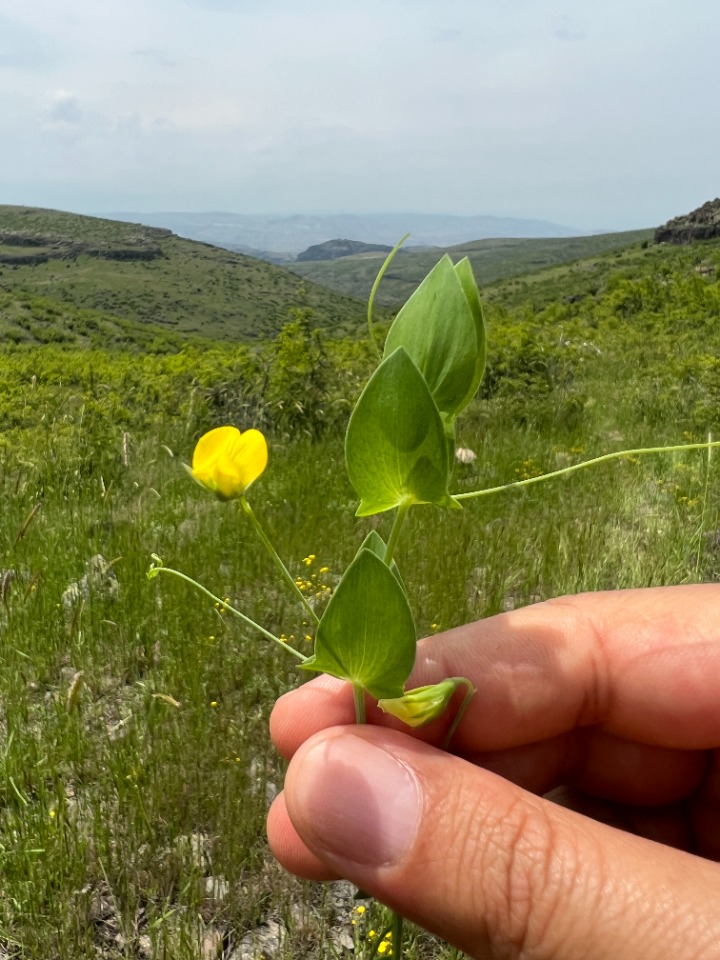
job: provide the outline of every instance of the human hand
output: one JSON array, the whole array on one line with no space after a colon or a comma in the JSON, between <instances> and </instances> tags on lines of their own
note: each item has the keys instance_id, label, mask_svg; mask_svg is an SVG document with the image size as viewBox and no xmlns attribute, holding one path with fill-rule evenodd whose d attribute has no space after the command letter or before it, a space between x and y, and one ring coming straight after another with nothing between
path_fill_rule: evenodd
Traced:
<instances>
[{"instance_id":1,"label":"human hand","mask_svg":"<svg viewBox=\"0 0 720 960\"><path fill-rule=\"evenodd\" d=\"M316 880L344 876L398 912L474 956L557 960L670 960L720 957L720 792L720 586L702 585L590 594L549 601L463 627L421 642L410 687L462 673L478 688L451 744L454 756L436 749L451 718L443 718L418 731L398 730L398 722L369 710L370 725L355 728L351 689L344 683L323 676L279 699L270 722L278 751L291 760L284 790L271 809L267 829L274 854L293 873Z\"/></svg>"}]
</instances>

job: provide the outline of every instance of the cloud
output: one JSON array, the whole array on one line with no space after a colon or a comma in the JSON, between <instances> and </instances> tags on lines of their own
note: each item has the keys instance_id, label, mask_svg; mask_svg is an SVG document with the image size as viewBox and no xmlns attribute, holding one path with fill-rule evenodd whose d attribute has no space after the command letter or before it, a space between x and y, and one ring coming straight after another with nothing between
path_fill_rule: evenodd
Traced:
<instances>
[{"instance_id":1,"label":"cloud","mask_svg":"<svg viewBox=\"0 0 720 960\"><path fill-rule=\"evenodd\" d=\"M585 39L585 35L577 26L571 17L565 15L556 18L553 27L553 35L558 39L569 42L578 42Z\"/></svg>"},{"instance_id":2,"label":"cloud","mask_svg":"<svg viewBox=\"0 0 720 960\"><path fill-rule=\"evenodd\" d=\"M0 14L0 69L5 68L36 72L41 72L47 69L56 58L52 51L52 45L46 35L39 29L33 29Z\"/></svg>"},{"instance_id":3,"label":"cloud","mask_svg":"<svg viewBox=\"0 0 720 960\"><path fill-rule=\"evenodd\" d=\"M144 62L151 66L156 66L162 68L173 68L178 66L179 61L168 56L162 49L156 48L145 48L145 49L130 50L129 56L140 62Z\"/></svg>"},{"instance_id":4,"label":"cloud","mask_svg":"<svg viewBox=\"0 0 720 960\"><path fill-rule=\"evenodd\" d=\"M99 210L137 203L135 209L184 208L271 212L383 208L513 214L589 226L657 222L687 205L674 199L678 190L716 182L720 127L708 121L708 92L716 82L720 8L716 0L695 0L692 17L673 0L604 0L603 5L571 5L565 0L444 0L369 0L358 2L275 0L31 0L0 0L0 179L9 194L17 183L24 201ZM664 209L655 216L646 215L653 202Z\"/></svg>"},{"instance_id":5,"label":"cloud","mask_svg":"<svg viewBox=\"0 0 720 960\"><path fill-rule=\"evenodd\" d=\"M62 89L58 89L51 94L50 103L46 111L46 115L50 127L57 129L65 129L76 128L82 120L82 112L78 99L72 94Z\"/></svg>"},{"instance_id":6,"label":"cloud","mask_svg":"<svg viewBox=\"0 0 720 960\"><path fill-rule=\"evenodd\" d=\"M433 43L457 43L463 39L463 34L461 30L453 28L454 29L438 29L432 38Z\"/></svg>"}]
</instances>

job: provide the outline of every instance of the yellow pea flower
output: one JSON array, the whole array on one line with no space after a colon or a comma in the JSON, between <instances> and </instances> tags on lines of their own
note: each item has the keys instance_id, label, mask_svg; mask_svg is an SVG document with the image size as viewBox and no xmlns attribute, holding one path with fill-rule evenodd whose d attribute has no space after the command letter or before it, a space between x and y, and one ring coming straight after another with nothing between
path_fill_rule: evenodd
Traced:
<instances>
[{"instance_id":1,"label":"yellow pea flower","mask_svg":"<svg viewBox=\"0 0 720 960\"><path fill-rule=\"evenodd\" d=\"M202 436L195 447L190 472L196 481L210 490L221 500L238 499L247 489L263 472L267 464L268 452L266 439L260 431L253 429L242 432L234 426L223 426L212 430Z\"/></svg>"},{"instance_id":2,"label":"yellow pea flower","mask_svg":"<svg viewBox=\"0 0 720 960\"><path fill-rule=\"evenodd\" d=\"M377 704L383 711L396 717L410 727L418 727L434 719L443 713L458 686L459 682L456 678L451 678L433 685L424 686L407 691L402 697L391 699L380 699Z\"/></svg>"}]
</instances>

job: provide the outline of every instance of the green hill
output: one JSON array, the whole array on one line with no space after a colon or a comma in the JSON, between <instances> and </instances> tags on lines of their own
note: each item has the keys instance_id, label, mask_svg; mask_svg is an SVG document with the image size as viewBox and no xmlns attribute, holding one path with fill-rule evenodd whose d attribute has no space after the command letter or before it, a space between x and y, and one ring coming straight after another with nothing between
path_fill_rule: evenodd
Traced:
<instances>
[{"instance_id":1,"label":"green hill","mask_svg":"<svg viewBox=\"0 0 720 960\"><path fill-rule=\"evenodd\" d=\"M73 348L120 349L154 354L176 352L188 343L204 344L217 342L161 327L157 324L126 319L110 313L78 307L73 304L31 294L21 290L11 291L0 289L0 344L21 346L38 345L54 345Z\"/></svg>"},{"instance_id":2,"label":"green hill","mask_svg":"<svg viewBox=\"0 0 720 960\"><path fill-rule=\"evenodd\" d=\"M388 306L396 306L407 298L445 251L456 261L466 256L471 260L478 284L482 287L502 279L523 275L549 267L629 247L652 239L653 231L649 229L582 237L535 239L492 239L475 241L446 248L434 247L419 251L400 251L386 274L378 294L378 303ZM385 257L385 253L365 253L334 260L287 264L288 268L305 278L347 295L366 300L380 265Z\"/></svg>"},{"instance_id":3,"label":"green hill","mask_svg":"<svg viewBox=\"0 0 720 960\"><path fill-rule=\"evenodd\" d=\"M167 230L36 208L0 206L0 293L31 295L51 301L74 316L77 310L96 311L107 317L148 324L172 332L232 341L273 337L288 320L290 308L311 308L315 325L334 335L343 335L356 330L365 310L362 303L304 280L280 267L219 248L179 238ZM9 327L7 303L0 313L0 331Z\"/></svg>"}]
</instances>

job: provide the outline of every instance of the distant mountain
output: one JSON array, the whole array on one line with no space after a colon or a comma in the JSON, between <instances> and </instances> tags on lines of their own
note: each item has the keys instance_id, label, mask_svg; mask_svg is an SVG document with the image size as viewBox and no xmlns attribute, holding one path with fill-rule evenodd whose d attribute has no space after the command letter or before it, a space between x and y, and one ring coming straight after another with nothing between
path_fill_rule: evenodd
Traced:
<instances>
[{"instance_id":1,"label":"distant mountain","mask_svg":"<svg viewBox=\"0 0 720 960\"><path fill-rule=\"evenodd\" d=\"M389 253L392 249L390 245L371 244L344 239L335 239L311 246L296 256L297 263L304 262L335 260L343 257L373 253Z\"/></svg>"},{"instance_id":2,"label":"distant mountain","mask_svg":"<svg viewBox=\"0 0 720 960\"><path fill-rule=\"evenodd\" d=\"M563 238L502 238L478 240L453 246L424 249L403 248L384 277L377 294L376 303L396 307L407 299L429 271L446 251L455 262L465 257L469 257L477 282L482 286L511 277L527 275L542 269L628 248L652 240L653 231L649 229L610 234ZM298 261L287 265L290 270L308 279L349 296L367 300L385 253L366 253L332 260Z\"/></svg>"},{"instance_id":3,"label":"distant mountain","mask_svg":"<svg viewBox=\"0 0 720 960\"><path fill-rule=\"evenodd\" d=\"M199 213L157 212L153 213L115 212L101 215L112 219L169 229L180 236L256 255L263 259L292 259L308 247L341 237L372 244L394 245L405 234L410 232L410 245L445 247L474 240L494 238L539 238L580 236L583 231L545 221L487 216L451 216L431 214L321 215L264 216L217 212Z\"/></svg>"},{"instance_id":4,"label":"distant mountain","mask_svg":"<svg viewBox=\"0 0 720 960\"><path fill-rule=\"evenodd\" d=\"M720 237L720 197L709 201L690 213L672 219L662 226L657 228L655 235L655 243L667 243L684 244L699 240L707 240Z\"/></svg>"}]
</instances>

